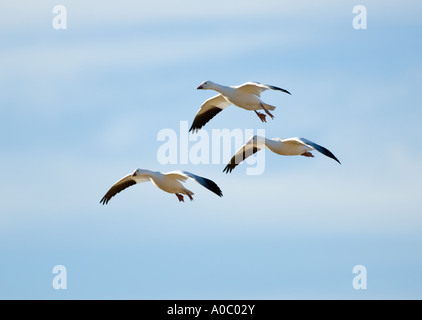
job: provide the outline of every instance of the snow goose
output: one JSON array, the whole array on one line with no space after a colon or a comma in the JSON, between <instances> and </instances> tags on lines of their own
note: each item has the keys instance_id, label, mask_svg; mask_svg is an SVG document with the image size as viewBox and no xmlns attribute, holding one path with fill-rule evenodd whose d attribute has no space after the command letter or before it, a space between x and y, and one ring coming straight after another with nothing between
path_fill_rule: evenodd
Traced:
<instances>
[{"instance_id":1,"label":"snow goose","mask_svg":"<svg viewBox=\"0 0 422 320\"><path fill-rule=\"evenodd\" d=\"M260 99L261 92L269 89L281 91L290 94L287 90L277 87L254 82L248 82L238 86L225 86L217 84L211 81L205 81L196 89L209 89L217 91L219 94L205 101L200 108L196 115L189 131L197 132L209 121L217 114L232 104L247 110L253 110L255 112L262 122L266 122L266 114L258 113L257 110L264 110L271 118L275 118L269 111L275 109L275 107L267 104Z\"/></svg>"},{"instance_id":2,"label":"snow goose","mask_svg":"<svg viewBox=\"0 0 422 320\"><path fill-rule=\"evenodd\" d=\"M214 193L221 197L222 196L222 192L216 183L206 178L201 177L185 171L176 171L164 173L151 171L142 169L136 169L133 173L129 174L118 181L112 186L100 201L103 205L108 203L113 196L125 189L135 184L150 181L158 188L169 193L174 193L180 202L184 201L183 194L187 195L192 202L194 193L191 191L185 188L181 182L185 182L189 178L197 182Z\"/></svg>"},{"instance_id":3,"label":"snow goose","mask_svg":"<svg viewBox=\"0 0 422 320\"><path fill-rule=\"evenodd\" d=\"M280 155L291 156L301 155L307 157L315 157L310 151L316 150L328 157L329 157L341 164L339 160L327 149L307 139L295 137L285 139L277 138L269 139L258 136L253 136L244 146L239 149L231 159L229 164L224 168L223 172L229 173L240 163L248 157L262 149L267 148L273 152Z\"/></svg>"}]
</instances>

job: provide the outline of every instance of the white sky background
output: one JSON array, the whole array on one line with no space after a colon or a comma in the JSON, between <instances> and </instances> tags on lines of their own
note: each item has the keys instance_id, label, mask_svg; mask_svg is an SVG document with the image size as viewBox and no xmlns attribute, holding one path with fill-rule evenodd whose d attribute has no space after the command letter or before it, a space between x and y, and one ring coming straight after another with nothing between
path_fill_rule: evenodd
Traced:
<instances>
[{"instance_id":1,"label":"white sky background","mask_svg":"<svg viewBox=\"0 0 422 320\"><path fill-rule=\"evenodd\" d=\"M412 0L393 5L374 0L364 3L368 10L368 30L352 29L352 8L356 3L350 1L334 5L328 2L243 1L241 6L235 1L217 1L210 5L197 1L122 2L62 2L68 9L68 30L56 31L51 26L53 1L37 4L26 0L0 5L0 85L1 152L0 188L2 200L0 231L0 297L47 298L301 298L420 298L422 281L420 275L421 220L419 205L422 154L417 147L422 132L420 124L421 45L416 40L421 33L421 3ZM230 176L222 173L225 164L159 166L156 157L158 131L166 127L178 131L180 119L191 122L200 104L214 93L194 90L204 79L232 85L252 80L287 88L293 96L267 91L261 97L277 107L274 120L262 125L256 116L232 107L219 114L204 128L265 128L268 137L303 136L330 149L342 162L341 166L318 153L314 159L282 157L266 152L266 172L260 176L247 176L241 164ZM225 197L220 199L194 183L188 185L195 193L195 202L179 204L175 196L162 193L150 184L133 187L113 198L106 208L97 203L111 184L137 167L163 171L181 169L211 178L221 186ZM365 292L353 291L351 270L356 263L366 265L371 275L371 287ZM52 266L64 263L73 279L65 293L51 289Z\"/></svg>"}]
</instances>

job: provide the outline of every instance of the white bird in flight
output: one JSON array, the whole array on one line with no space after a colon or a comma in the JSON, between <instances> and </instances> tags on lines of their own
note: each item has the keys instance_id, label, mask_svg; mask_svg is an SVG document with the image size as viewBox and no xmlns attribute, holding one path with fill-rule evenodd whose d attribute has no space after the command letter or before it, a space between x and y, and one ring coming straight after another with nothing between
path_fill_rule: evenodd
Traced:
<instances>
[{"instance_id":1,"label":"white bird in flight","mask_svg":"<svg viewBox=\"0 0 422 320\"><path fill-rule=\"evenodd\" d=\"M273 152L280 155L291 156L301 155L307 157L315 157L310 151L316 150L328 157L329 157L341 164L331 151L307 139L295 137L285 139L277 138L269 139L255 135L243 146L238 150L224 169L223 172L229 173L240 163L248 157L261 150L267 148Z\"/></svg>"},{"instance_id":2,"label":"white bird in flight","mask_svg":"<svg viewBox=\"0 0 422 320\"><path fill-rule=\"evenodd\" d=\"M275 109L275 106L267 104L260 99L261 92L269 89L281 91L290 94L290 92L281 88L255 82L248 82L238 86L225 86L217 84L211 81L205 81L196 89L209 89L217 91L219 94L205 101L200 108L196 115L189 131L197 132L209 121L217 114L232 104L247 110L252 110L255 112L262 122L266 122L266 115L261 113L258 113L257 110L264 110L266 114L272 118L275 117L269 112Z\"/></svg>"},{"instance_id":3,"label":"white bird in flight","mask_svg":"<svg viewBox=\"0 0 422 320\"><path fill-rule=\"evenodd\" d=\"M197 182L222 198L222 192L215 182L203 177L198 176L188 172L182 171L176 171L164 173L151 171L142 169L136 169L133 173L129 174L118 181L112 186L100 201L103 205L108 203L113 196L125 189L135 184L150 181L158 188L166 192L175 194L180 202L184 201L183 194L188 196L191 201L193 200L193 192L185 188L181 182L185 182L188 178Z\"/></svg>"}]
</instances>

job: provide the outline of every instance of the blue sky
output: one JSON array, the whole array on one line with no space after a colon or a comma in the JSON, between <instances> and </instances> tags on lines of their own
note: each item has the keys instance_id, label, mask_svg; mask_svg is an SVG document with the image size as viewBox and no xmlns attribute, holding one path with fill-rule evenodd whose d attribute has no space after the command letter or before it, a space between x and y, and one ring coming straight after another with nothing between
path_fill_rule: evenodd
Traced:
<instances>
[{"instance_id":1,"label":"blue sky","mask_svg":"<svg viewBox=\"0 0 422 320\"><path fill-rule=\"evenodd\" d=\"M419 204L422 155L418 147L422 133L421 122L422 45L420 41L422 6L419 1L403 1L396 4L379 1L354 2L308 1L215 1L211 3L196 1L93 1L45 1L41 4L23 0L1 5L0 16L0 140L1 150L0 189L2 208L0 216L0 299L381 299L422 299L421 212ZM204 129L265 129L267 137L303 136L328 148L341 160L342 166L318 153L315 158L277 156L267 151L264 174L250 177L242 164L230 176L222 173L225 164L201 164L159 165L157 133L163 129L179 130L180 121L191 121L203 101L215 93L195 90L205 79L232 86L253 80L289 89L291 96L269 90L262 95L263 100L276 106L275 119L263 125L255 115L231 106L208 123ZM98 202L113 182L136 168L164 171L181 169L213 179L221 188L225 197L220 198L190 181L187 186L195 193L195 202L178 203L176 196L164 193L149 184L137 185L114 197L106 207ZM54 30L52 8L59 3L67 8L68 30ZM360 4L368 8L367 30L353 30L353 6ZM66 266L68 290L55 290L52 286L54 265ZM356 291L352 285L354 265L366 266L368 289Z\"/></svg>"}]
</instances>

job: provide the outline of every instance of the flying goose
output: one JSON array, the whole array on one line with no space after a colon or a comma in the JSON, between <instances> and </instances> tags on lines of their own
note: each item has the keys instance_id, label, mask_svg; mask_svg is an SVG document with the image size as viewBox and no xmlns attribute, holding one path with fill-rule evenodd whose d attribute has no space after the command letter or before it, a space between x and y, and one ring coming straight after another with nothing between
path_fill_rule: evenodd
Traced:
<instances>
[{"instance_id":1,"label":"flying goose","mask_svg":"<svg viewBox=\"0 0 422 320\"><path fill-rule=\"evenodd\" d=\"M158 188L169 193L174 193L180 202L184 201L183 194L187 195L192 202L193 199L193 192L185 188L181 182L185 182L189 178L197 182L222 198L222 192L216 183L206 178L198 176L188 172L182 171L174 171L165 173L157 172L141 169L137 169L132 173L127 175L115 183L108 191L100 201L103 205L108 203L113 196L125 189L135 184L150 181Z\"/></svg>"},{"instance_id":2,"label":"flying goose","mask_svg":"<svg viewBox=\"0 0 422 320\"><path fill-rule=\"evenodd\" d=\"M316 150L328 157L329 157L341 164L339 160L327 149L307 139L295 137L285 139L277 138L269 139L255 135L242 147L238 150L224 169L223 172L229 173L240 163L248 157L262 149L267 148L273 152L280 155L291 156L301 155L307 157L315 157L310 151Z\"/></svg>"},{"instance_id":3,"label":"flying goose","mask_svg":"<svg viewBox=\"0 0 422 320\"><path fill-rule=\"evenodd\" d=\"M261 91L262 92L269 89L281 91L290 94L287 90L274 86L253 82L248 82L238 86L225 86L217 84L211 81L206 81L196 88L198 89L209 89L217 91L219 94L205 101L200 108L196 115L189 131L197 132L209 121L217 114L232 104L247 110L253 110L255 112L262 122L266 122L266 114L258 113L257 110L264 110L271 118L275 118L269 111L275 109L274 106L264 103L260 98Z\"/></svg>"}]
</instances>

